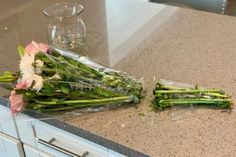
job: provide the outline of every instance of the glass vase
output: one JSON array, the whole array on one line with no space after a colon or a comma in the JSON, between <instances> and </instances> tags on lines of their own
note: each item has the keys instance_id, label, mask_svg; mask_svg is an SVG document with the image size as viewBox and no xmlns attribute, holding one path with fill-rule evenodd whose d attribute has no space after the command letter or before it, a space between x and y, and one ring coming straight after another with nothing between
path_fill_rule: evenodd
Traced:
<instances>
[{"instance_id":1,"label":"glass vase","mask_svg":"<svg viewBox=\"0 0 236 157\"><path fill-rule=\"evenodd\" d=\"M80 16L84 9L85 8L81 5L73 2L66 2L62 3L57 3L49 6L43 10L43 13L47 16L49 20L48 29L48 39L50 44L59 48L69 50L81 47L84 43L86 38L86 28L84 23Z\"/></svg>"}]
</instances>

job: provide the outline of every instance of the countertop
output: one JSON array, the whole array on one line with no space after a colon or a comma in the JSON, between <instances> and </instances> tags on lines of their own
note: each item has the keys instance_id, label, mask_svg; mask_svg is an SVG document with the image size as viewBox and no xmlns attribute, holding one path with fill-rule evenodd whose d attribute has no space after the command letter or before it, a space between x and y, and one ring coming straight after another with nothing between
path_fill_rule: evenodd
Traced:
<instances>
[{"instance_id":1,"label":"countertop","mask_svg":"<svg viewBox=\"0 0 236 157\"><path fill-rule=\"evenodd\" d=\"M230 113L222 110L203 108L198 108L179 110L172 109L157 113L151 110L152 91L158 79L165 79L193 84L211 88L215 87L225 89L236 101L236 28L236 18L228 16L173 7L136 0L83 0L78 2L86 7L82 17L87 27L87 41L83 48L76 51L80 54L85 55L99 62L125 72L142 81L147 95L138 106L120 107L112 110L86 114L80 116L75 113L64 116L56 116L60 121L78 127L154 157L161 156L203 156L232 157L236 156L236 113L234 108ZM19 60L15 47L20 44L24 45L32 40L47 43L47 18L43 16L42 9L46 6L57 1L36 0L32 1L26 0L20 2L16 0L10 1L2 0L0 4L0 72L7 70L17 71ZM8 95L7 91L1 89L0 95Z\"/></svg>"}]
</instances>

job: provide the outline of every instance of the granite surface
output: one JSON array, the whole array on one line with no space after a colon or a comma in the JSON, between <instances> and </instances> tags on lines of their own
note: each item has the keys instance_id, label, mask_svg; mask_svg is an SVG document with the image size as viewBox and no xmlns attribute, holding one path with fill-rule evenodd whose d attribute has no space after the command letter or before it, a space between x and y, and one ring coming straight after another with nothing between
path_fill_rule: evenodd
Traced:
<instances>
[{"instance_id":1,"label":"granite surface","mask_svg":"<svg viewBox=\"0 0 236 157\"><path fill-rule=\"evenodd\" d=\"M152 96L152 90L156 82L160 78L193 84L211 88L215 87L225 89L236 101L236 68L235 64L236 58L236 18L228 16L185 9L181 9L167 6L131 0L87 0L77 1L86 7L82 17L86 24L88 36L86 44L83 48L76 50L78 54L84 54L99 62L120 70L125 71L138 79L142 80L146 91L146 96L138 106L126 106L107 111L85 114L79 116L75 113L65 114L61 116L57 115L58 119L66 123L86 130L154 157L161 156L175 156L186 157L193 156L232 157L236 156L236 113L234 108L231 112L222 110L203 108L170 109L159 113L153 112L150 107ZM33 39L37 41L46 42L47 20L42 14L41 9L54 1L36 0L17 6L19 11L10 11L15 8L7 6L9 11L4 12L0 17L0 72L7 70L17 70L19 59L16 54L16 45L24 44ZM7 95L8 93L1 89L0 94Z\"/></svg>"}]
</instances>

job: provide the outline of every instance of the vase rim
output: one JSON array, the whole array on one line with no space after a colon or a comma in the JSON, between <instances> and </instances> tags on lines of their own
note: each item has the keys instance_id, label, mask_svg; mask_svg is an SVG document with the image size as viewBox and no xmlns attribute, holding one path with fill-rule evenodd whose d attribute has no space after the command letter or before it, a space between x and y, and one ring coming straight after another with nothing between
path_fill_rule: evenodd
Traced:
<instances>
[{"instance_id":1,"label":"vase rim","mask_svg":"<svg viewBox=\"0 0 236 157\"><path fill-rule=\"evenodd\" d=\"M84 8L82 5L74 2L63 2L61 3L57 3L50 5L44 9L43 8L43 13L48 17L61 18L65 17L69 17L77 15L83 12Z\"/></svg>"}]
</instances>

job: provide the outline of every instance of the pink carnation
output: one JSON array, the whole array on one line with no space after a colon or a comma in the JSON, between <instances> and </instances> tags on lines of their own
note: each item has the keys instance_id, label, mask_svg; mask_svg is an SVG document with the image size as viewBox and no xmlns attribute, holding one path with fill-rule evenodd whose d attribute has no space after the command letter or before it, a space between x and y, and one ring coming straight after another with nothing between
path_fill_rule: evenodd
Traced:
<instances>
[{"instance_id":1,"label":"pink carnation","mask_svg":"<svg viewBox=\"0 0 236 157\"><path fill-rule=\"evenodd\" d=\"M23 89L27 89L27 83L27 82L25 81L17 83L16 88L13 90L11 92L10 98L9 96L11 109L12 114L16 115L19 112L23 110L26 104L23 99L23 94L16 94L16 93L15 89Z\"/></svg>"},{"instance_id":2,"label":"pink carnation","mask_svg":"<svg viewBox=\"0 0 236 157\"><path fill-rule=\"evenodd\" d=\"M31 43L26 46L25 50L25 54L28 54L29 55L33 53L34 54L38 53L39 52L43 52L47 53L47 52L49 49L49 45L41 43L37 43L34 41L31 42Z\"/></svg>"}]
</instances>

